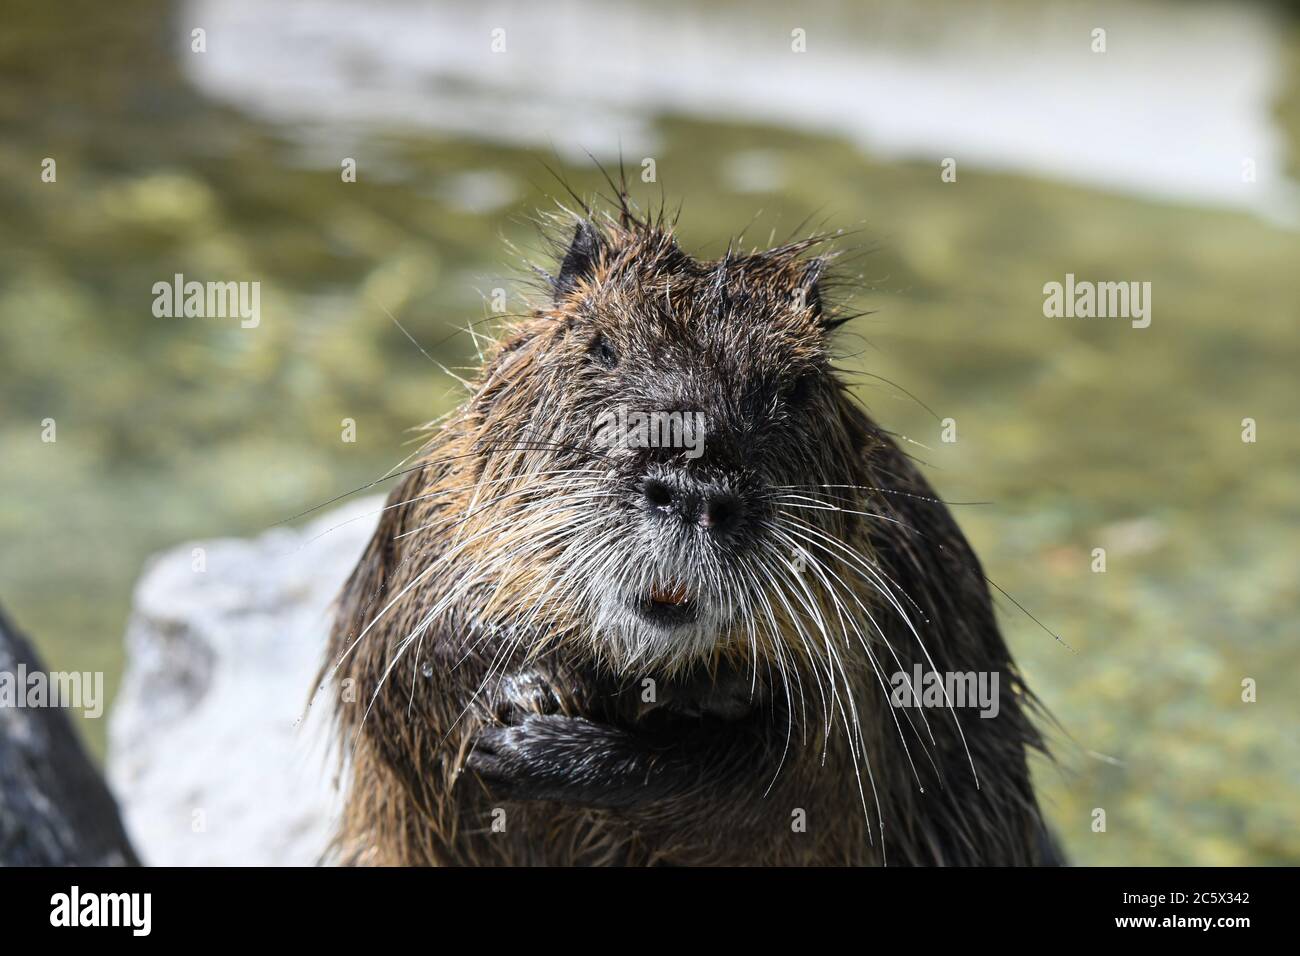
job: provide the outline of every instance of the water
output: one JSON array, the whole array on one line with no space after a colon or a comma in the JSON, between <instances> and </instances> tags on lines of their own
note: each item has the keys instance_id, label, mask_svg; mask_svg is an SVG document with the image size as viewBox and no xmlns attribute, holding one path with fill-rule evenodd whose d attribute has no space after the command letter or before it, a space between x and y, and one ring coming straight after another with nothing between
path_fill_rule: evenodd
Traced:
<instances>
[{"instance_id":1,"label":"water","mask_svg":"<svg viewBox=\"0 0 1300 956\"><path fill-rule=\"evenodd\" d=\"M808 216L854 231L842 263L869 315L843 335L843 357L874 416L909 439L943 497L994 502L956 510L992 578L1065 639L1068 651L1005 601L1002 624L1031 681L1075 741L1056 735L1064 772L1043 768L1041 792L1072 856L1083 863L1256 863L1300 860L1295 637L1298 431L1294 424L1300 246L1288 213L1300 126L1300 44L1295 23L1266 5L1128 4L1104 10L1110 51L1084 55L1090 24L1066 7L1005 3L987 20L956 4L827 7L806 19L808 54L788 54L792 19L775 7L568 4L553 10L345 3L289 4L273 23L259 4L148 3L126 23L106 7L10 6L0 49L0 523L0 598L59 669L104 670L115 689L131 586L148 554L185 540L253 532L375 477L409 453L407 428L449 408L457 390L389 320L388 311L439 361L454 367L474 359L464 325L485 315L484 295L504 287L519 308L525 289L508 243L539 251L529 213L563 195L543 162L584 193L602 184L579 146L608 159L622 146L634 176L651 155L660 181L636 194L683 201L682 243L711 255L747 224L751 242L786 234ZM261 283L262 323L254 330L223 320L154 318L150 288L174 275ZM1153 324L1044 318L1042 286L1065 277L1152 282ZM506 24L508 55L489 68L480 53L496 19ZM955 445L920 404L889 380L958 425ZM209 52L188 53L189 30L202 22ZM958 158L958 182L940 181L942 157ZM1259 680L1258 703L1240 701L1242 678ZM57 159L57 183L40 182L40 160ZM1090 832L1093 808L1107 809L1108 833ZM358 182L341 182L342 158L357 159ZM57 420L58 442L39 441L44 418ZM1241 183L1242 157L1256 160L1256 183ZM92 744L102 749L102 721L83 722ZM1258 441L1241 442L1245 417L1258 422ZM1090 571L1096 547L1107 549L1107 572ZM356 422L356 442L341 441L343 418Z\"/></svg>"},{"instance_id":2,"label":"water","mask_svg":"<svg viewBox=\"0 0 1300 956\"><path fill-rule=\"evenodd\" d=\"M933 161L950 156L971 167L1041 175L1133 194L1267 211L1294 202L1294 185L1284 176L1285 148L1269 110L1284 78L1284 47L1276 10L1237 3L963 4L906 1L825 5L791 15L787 3L609 5L592 0L532 6L453 2L431 11L401 0L317 0L269 6L256 0L190 0L183 19L207 27L215 41L206 56L181 56L188 77L211 98L304 131L318 160L329 150L314 148L384 129L430 130L555 149L572 159L617 157L618 138L630 156L654 154L658 141L655 117L666 114L750 122L840 136L882 158ZM806 54L792 53L792 29L805 31ZM503 30L504 54L491 53L492 30ZM1105 49L1094 51L1094 29L1105 30ZM1242 164L1251 162L1255 180L1243 183Z\"/></svg>"}]
</instances>

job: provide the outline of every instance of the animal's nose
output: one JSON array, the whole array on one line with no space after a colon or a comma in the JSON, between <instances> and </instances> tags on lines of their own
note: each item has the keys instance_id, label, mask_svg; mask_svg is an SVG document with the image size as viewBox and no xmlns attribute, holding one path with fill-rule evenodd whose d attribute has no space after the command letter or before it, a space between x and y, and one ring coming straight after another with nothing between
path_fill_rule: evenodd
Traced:
<instances>
[{"instance_id":1,"label":"animal's nose","mask_svg":"<svg viewBox=\"0 0 1300 956\"><path fill-rule=\"evenodd\" d=\"M697 479L682 474L668 478L647 478L642 485L642 495L647 508L660 515L678 520L688 525L701 527L716 535L725 535L735 530L741 518L743 507L738 496L718 483Z\"/></svg>"}]
</instances>

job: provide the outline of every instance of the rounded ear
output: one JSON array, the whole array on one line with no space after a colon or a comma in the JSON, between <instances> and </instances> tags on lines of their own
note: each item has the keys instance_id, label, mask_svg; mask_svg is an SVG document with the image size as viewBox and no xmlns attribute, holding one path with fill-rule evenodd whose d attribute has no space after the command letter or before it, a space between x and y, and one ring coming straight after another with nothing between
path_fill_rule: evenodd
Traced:
<instances>
[{"instance_id":1,"label":"rounded ear","mask_svg":"<svg viewBox=\"0 0 1300 956\"><path fill-rule=\"evenodd\" d=\"M568 249L562 261L558 274L553 280L552 284L554 297L557 302L570 291L583 278L590 277L594 269L601 247L601 242L599 234L594 226L586 220L580 220Z\"/></svg>"}]
</instances>

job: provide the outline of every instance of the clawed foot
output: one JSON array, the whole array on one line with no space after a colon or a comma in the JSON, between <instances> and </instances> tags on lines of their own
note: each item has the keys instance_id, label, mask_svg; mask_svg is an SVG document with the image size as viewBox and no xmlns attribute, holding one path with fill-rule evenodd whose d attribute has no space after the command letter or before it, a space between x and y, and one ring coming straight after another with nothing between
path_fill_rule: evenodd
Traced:
<instances>
[{"instance_id":1,"label":"clawed foot","mask_svg":"<svg viewBox=\"0 0 1300 956\"><path fill-rule=\"evenodd\" d=\"M761 705L746 675L725 667L712 674L699 673L688 679L665 682L652 702L639 699L639 688L614 693L605 699L616 703L598 720L559 713L563 694L554 691L554 675L525 673L508 678L492 712L493 721L480 730L465 765L497 800L552 801L583 807L614 809L641 806L697 786L719 754L725 758L744 723Z\"/></svg>"},{"instance_id":2,"label":"clawed foot","mask_svg":"<svg viewBox=\"0 0 1300 956\"><path fill-rule=\"evenodd\" d=\"M656 700L641 703L639 717L642 721L649 717L649 726L659 728L665 721L711 719L726 722L743 720L761 707L765 698L763 685L752 681L748 673L724 666L713 674L700 672L684 680L670 681L661 685Z\"/></svg>"},{"instance_id":3,"label":"clawed foot","mask_svg":"<svg viewBox=\"0 0 1300 956\"><path fill-rule=\"evenodd\" d=\"M646 779L637 777L638 758L644 751L628 732L580 718L532 714L516 725L483 727L465 764L487 787L493 797L506 800L557 801L583 806L611 808L631 805L647 794Z\"/></svg>"}]
</instances>

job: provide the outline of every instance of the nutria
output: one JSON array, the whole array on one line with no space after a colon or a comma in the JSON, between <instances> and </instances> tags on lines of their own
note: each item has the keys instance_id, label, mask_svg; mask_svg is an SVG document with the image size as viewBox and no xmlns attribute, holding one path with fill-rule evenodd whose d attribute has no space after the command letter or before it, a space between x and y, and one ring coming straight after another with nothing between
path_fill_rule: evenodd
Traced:
<instances>
[{"instance_id":1,"label":"nutria","mask_svg":"<svg viewBox=\"0 0 1300 956\"><path fill-rule=\"evenodd\" d=\"M981 566L946 508L908 458L857 404L832 363L832 338L847 317L827 293L828 236L703 262L681 251L665 214L639 213L623 194L606 213L586 206L571 215L541 302L500 329L462 407L439 423L391 493L379 526L341 596L324 679L345 682L336 725L351 762L336 859L354 864L1034 864L1052 855L1027 768L1027 754L1044 746L1031 718L1036 707L999 632ZM998 676L991 717L943 695L922 708L896 707L895 689L933 672Z\"/></svg>"}]
</instances>

